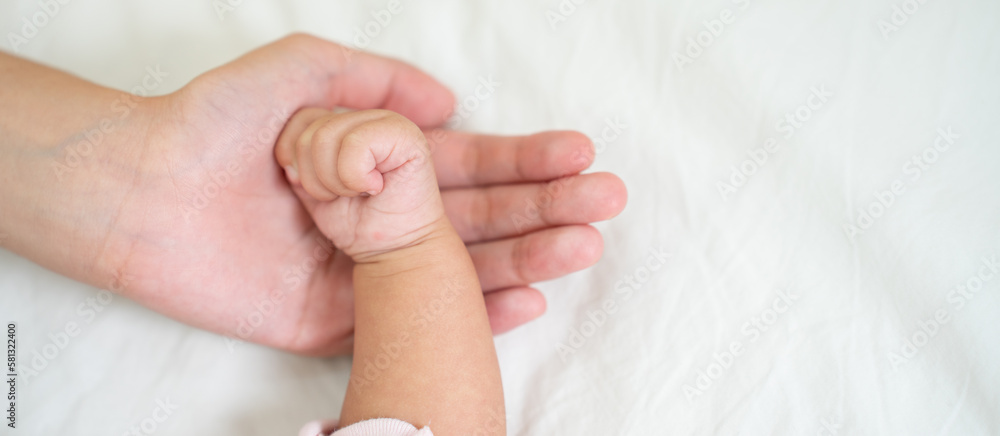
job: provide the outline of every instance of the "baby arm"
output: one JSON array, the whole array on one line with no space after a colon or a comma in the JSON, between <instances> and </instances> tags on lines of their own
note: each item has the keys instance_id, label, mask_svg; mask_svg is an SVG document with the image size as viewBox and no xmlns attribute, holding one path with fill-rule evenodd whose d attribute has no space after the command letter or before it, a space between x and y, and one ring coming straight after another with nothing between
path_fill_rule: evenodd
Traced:
<instances>
[{"instance_id":1,"label":"baby arm","mask_svg":"<svg viewBox=\"0 0 1000 436\"><path fill-rule=\"evenodd\" d=\"M318 226L338 247L355 260L355 340L352 373L341 416L341 427L380 416L399 419L420 427L430 425L435 434L506 434L503 396L498 363L477 275L465 246L445 216L425 138L417 126L398 114L379 110L338 113L309 108L294 115L278 143L276 155L296 193L306 202Z\"/></svg>"}]
</instances>

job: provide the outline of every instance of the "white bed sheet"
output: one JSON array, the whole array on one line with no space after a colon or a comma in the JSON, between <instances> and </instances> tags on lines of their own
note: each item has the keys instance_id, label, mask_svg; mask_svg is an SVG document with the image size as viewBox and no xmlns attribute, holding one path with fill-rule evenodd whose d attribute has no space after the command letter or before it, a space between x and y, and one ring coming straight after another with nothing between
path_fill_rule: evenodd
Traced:
<instances>
[{"instance_id":1,"label":"white bed sheet","mask_svg":"<svg viewBox=\"0 0 1000 436\"><path fill-rule=\"evenodd\" d=\"M504 377L510 434L1000 434L1000 277L985 279L1000 248L1000 84L1000 3L993 1L681 1L560 0L488 2L403 0L402 10L364 48L410 61L450 86L460 99L471 94L481 76L503 83L462 125L463 129L511 134L574 128L601 140L594 170L617 172L629 186L630 202L622 216L598 225L606 240L603 260L588 270L541 285L550 307L543 318L496 339ZM308 419L337 416L346 386L350 360L304 358L244 343L231 350L222 337L182 325L119 297L91 316L77 309L99 290L56 275L0 249L0 322L19 321L22 359L29 359L70 321L82 329L30 383L20 385L19 428L3 434L123 434L164 409L154 434L291 435ZM347 42L388 2L243 2L219 15L213 1L130 2L75 0L66 4L18 52L105 85L128 90L154 65L169 73L158 93L176 90L196 75L295 30ZM0 28L10 52L9 35L41 8L34 0L0 3ZM844 229L864 210L879 215L852 239ZM618 281L646 279L631 292ZM963 297L957 285L981 289Z\"/></svg>"}]
</instances>

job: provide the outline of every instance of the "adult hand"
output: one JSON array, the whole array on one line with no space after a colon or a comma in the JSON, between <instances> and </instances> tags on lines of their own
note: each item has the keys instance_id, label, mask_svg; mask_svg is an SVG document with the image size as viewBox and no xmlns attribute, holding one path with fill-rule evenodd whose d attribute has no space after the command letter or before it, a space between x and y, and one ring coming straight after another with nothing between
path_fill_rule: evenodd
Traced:
<instances>
[{"instance_id":1,"label":"adult hand","mask_svg":"<svg viewBox=\"0 0 1000 436\"><path fill-rule=\"evenodd\" d=\"M200 76L174 94L129 102L127 117L112 105L102 110L114 123L88 160L55 178L45 171L52 186L45 190L14 181L0 204L32 204L25 213L13 212L4 229L17 236L34 225L39 235L11 240L5 245L49 268L97 286L110 287L155 310L192 325L229 336L306 354L324 355L350 352L353 327L351 259L330 247L288 185L272 154L275 141L291 114L303 107L383 108L400 113L422 127L430 141L446 213L466 243L479 274L494 333L505 332L542 314L545 298L528 284L554 278L588 267L599 259L603 244L599 233L586 223L611 218L623 209L626 195L623 183L611 174L577 175L592 162L592 144L585 136L571 132L550 132L524 137L493 137L436 129L448 118L455 103L452 94L429 76L401 62L354 51L307 35L292 35ZM95 118L70 122L78 134L57 139L56 156L100 124L101 110ZM49 166L32 160L9 174L23 173Z\"/></svg>"}]
</instances>

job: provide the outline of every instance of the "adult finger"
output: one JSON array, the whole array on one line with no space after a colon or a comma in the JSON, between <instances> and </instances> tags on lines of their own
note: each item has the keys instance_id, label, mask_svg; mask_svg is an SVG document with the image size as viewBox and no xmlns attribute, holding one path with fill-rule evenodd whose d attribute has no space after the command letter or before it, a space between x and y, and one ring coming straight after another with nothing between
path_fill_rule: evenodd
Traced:
<instances>
[{"instance_id":1,"label":"adult finger","mask_svg":"<svg viewBox=\"0 0 1000 436\"><path fill-rule=\"evenodd\" d=\"M452 189L443 191L442 198L446 213L461 237L466 243L493 240L518 235L549 227L572 224L583 224L611 219L624 209L627 199L627 193L623 181L612 173L594 173L567 177L544 183L501 185L482 188Z\"/></svg>"},{"instance_id":2,"label":"adult finger","mask_svg":"<svg viewBox=\"0 0 1000 436\"><path fill-rule=\"evenodd\" d=\"M544 132L527 136L492 136L437 129L424 132L431 147L439 184L442 188L478 186L494 184L552 180L556 178L578 173L590 166L594 157L594 147L590 139L579 132L567 131Z\"/></svg>"},{"instance_id":3,"label":"adult finger","mask_svg":"<svg viewBox=\"0 0 1000 436\"><path fill-rule=\"evenodd\" d=\"M448 89L427 74L404 62L356 50L306 34L293 34L251 52L231 63L210 72L199 78L205 86L222 87L238 91L246 89L267 89L274 100L273 110L290 114L303 107L321 107L331 109L338 106L359 109L383 108L399 113L423 127L439 126L446 121L454 106L454 97Z\"/></svg>"},{"instance_id":4,"label":"adult finger","mask_svg":"<svg viewBox=\"0 0 1000 436\"><path fill-rule=\"evenodd\" d=\"M546 311L546 302L544 297L538 290L528 287L515 287L486 293L484 297L490 324L493 334L502 334L541 316Z\"/></svg>"},{"instance_id":5,"label":"adult finger","mask_svg":"<svg viewBox=\"0 0 1000 436\"><path fill-rule=\"evenodd\" d=\"M503 289L556 278L587 268L599 260L603 247L603 241L599 231L588 225L572 225L543 230L515 238L469 245L468 248L484 291Z\"/></svg>"}]
</instances>

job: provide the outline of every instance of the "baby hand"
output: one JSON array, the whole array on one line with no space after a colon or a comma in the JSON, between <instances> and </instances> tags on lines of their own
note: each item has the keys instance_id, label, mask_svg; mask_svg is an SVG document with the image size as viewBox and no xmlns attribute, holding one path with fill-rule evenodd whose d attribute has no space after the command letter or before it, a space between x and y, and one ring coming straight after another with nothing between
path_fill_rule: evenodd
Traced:
<instances>
[{"instance_id":1,"label":"baby hand","mask_svg":"<svg viewBox=\"0 0 1000 436\"><path fill-rule=\"evenodd\" d=\"M341 250L358 262L363 262L378 254L413 245L450 226L445 216L426 139L419 128L403 116L387 110L369 110L341 113L318 109L304 109L292 116L278 140L275 151L276 156L294 190L312 212L313 218L320 230Z\"/></svg>"}]
</instances>

